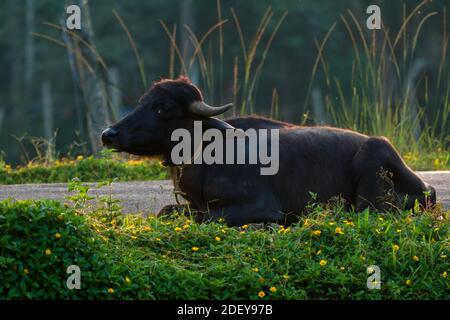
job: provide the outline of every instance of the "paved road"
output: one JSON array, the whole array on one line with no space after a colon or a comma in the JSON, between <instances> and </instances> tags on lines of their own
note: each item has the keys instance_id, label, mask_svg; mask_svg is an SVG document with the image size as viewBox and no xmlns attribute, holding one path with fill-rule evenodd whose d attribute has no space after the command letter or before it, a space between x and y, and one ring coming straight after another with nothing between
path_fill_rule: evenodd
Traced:
<instances>
[{"instance_id":1,"label":"paved road","mask_svg":"<svg viewBox=\"0 0 450 320\"><path fill-rule=\"evenodd\" d=\"M120 200L125 213L134 213L139 212L145 214L157 212L165 205L175 203L175 198L172 192L173 188L172 182L168 180L160 181L132 182L113 183L111 187L105 186L97 189L94 184L86 184L91 186L90 194L94 196L105 196L111 194L116 199ZM63 200L67 195L67 185L64 183L56 184L34 184L12 185L0 185L0 200L11 197L17 199L56 199ZM447 209L450 209L450 171L435 171L431 172L418 172L418 175L436 188L437 192L438 201L442 202Z\"/></svg>"}]
</instances>

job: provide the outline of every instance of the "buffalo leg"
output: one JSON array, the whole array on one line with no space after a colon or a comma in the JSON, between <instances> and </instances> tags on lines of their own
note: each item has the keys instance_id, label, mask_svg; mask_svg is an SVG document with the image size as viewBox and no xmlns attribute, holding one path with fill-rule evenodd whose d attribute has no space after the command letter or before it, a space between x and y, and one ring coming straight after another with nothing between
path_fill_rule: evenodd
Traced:
<instances>
[{"instance_id":1,"label":"buffalo leg","mask_svg":"<svg viewBox=\"0 0 450 320\"><path fill-rule=\"evenodd\" d=\"M357 178L356 183L356 193L355 197L356 209L360 211L368 207L376 208L377 210L386 211L390 208L387 202L394 201L394 206L405 205L405 209L409 209L413 206L416 199L423 205L426 206L428 201L434 205L436 197L434 188L422 181L403 161L397 152L387 140L383 138L373 137L366 142L355 156L352 163L352 168ZM392 188L394 199L387 199L390 187L387 182L380 177L382 169L391 174ZM431 195L427 198L424 194L427 190ZM406 197L407 201L403 201Z\"/></svg>"},{"instance_id":2,"label":"buffalo leg","mask_svg":"<svg viewBox=\"0 0 450 320\"><path fill-rule=\"evenodd\" d=\"M269 222L280 223L284 223L284 215L281 210L281 206L275 202L269 203L261 200L258 202L251 202L228 206L211 210L208 213L208 220L213 221L223 218L228 226L241 226L245 224L252 223Z\"/></svg>"},{"instance_id":3,"label":"buffalo leg","mask_svg":"<svg viewBox=\"0 0 450 320\"><path fill-rule=\"evenodd\" d=\"M157 217L166 217L176 213L180 214L181 213L185 215L186 216L190 216L190 215L194 216L194 220L197 221L201 221L204 219L203 215L194 208L193 207L186 204L172 204L164 206L159 212L158 211Z\"/></svg>"}]
</instances>

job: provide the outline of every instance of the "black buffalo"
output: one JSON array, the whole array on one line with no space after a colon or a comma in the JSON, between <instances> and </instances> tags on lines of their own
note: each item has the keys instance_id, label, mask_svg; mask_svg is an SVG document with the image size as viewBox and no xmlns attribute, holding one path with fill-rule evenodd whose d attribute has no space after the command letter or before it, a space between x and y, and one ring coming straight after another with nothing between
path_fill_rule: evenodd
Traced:
<instances>
[{"instance_id":1,"label":"black buffalo","mask_svg":"<svg viewBox=\"0 0 450 320\"><path fill-rule=\"evenodd\" d=\"M395 206L405 209L413 207L416 199L424 206L436 203L435 189L423 181L407 166L385 137L372 137L348 130L328 127L305 127L258 117L240 117L223 121L213 117L228 110L230 105L215 108L206 104L199 89L185 77L174 80L163 80L154 84L150 90L140 99L138 107L134 111L102 133L102 141L107 147L137 155L162 156L166 164L172 167L176 186L193 209L197 210L199 219L223 217L229 225L242 225L247 223L272 222L287 224L294 222L303 211L314 193L318 202L325 202L338 195L358 211L369 207L379 211L386 211ZM276 175L266 176L260 174L258 165L241 164L229 165L188 164L177 166L170 162L171 149L177 143L171 141L171 133L178 128L185 128L192 132L195 120L201 120L204 128L235 128L245 130L249 128L279 129L279 171Z\"/></svg>"}]
</instances>

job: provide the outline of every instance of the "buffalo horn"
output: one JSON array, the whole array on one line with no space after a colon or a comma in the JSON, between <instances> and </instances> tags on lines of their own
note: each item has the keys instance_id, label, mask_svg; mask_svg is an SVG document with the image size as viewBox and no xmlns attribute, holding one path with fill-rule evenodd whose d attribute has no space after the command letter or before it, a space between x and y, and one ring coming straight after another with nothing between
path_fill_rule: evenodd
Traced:
<instances>
[{"instance_id":1,"label":"buffalo horn","mask_svg":"<svg viewBox=\"0 0 450 320\"><path fill-rule=\"evenodd\" d=\"M219 107L213 107L207 104L203 101L197 101L192 103L189 107L189 111L194 114L202 116L209 117L220 115L228 110L233 106L232 103L227 104Z\"/></svg>"}]
</instances>

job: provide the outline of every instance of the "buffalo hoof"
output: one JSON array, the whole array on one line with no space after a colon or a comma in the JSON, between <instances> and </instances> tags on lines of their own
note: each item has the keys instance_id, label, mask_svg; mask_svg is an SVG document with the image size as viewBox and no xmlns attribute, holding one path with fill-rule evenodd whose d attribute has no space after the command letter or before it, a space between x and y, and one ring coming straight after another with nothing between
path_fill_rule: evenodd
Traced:
<instances>
[{"instance_id":1,"label":"buffalo hoof","mask_svg":"<svg viewBox=\"0 0 450 320\"><path fill-rule=\"evenodd\" d=\"M165 206L158 212L157 217L165 217L175 215L180 215L180 214L184 215L187 208L185 205L180 205L174 204L172 205L167 205Z\"/></svg>"}]
</instances>

